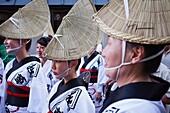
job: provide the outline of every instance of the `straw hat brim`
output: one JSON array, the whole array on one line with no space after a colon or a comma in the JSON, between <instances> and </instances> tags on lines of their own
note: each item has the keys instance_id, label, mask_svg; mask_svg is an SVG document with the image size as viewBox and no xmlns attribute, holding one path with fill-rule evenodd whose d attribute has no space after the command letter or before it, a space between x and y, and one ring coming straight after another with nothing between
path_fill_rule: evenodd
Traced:
<instances>
[{"instance_id":1,"label":"straw hat brim","mask_svg":"<svg viewBox=\"0 0 170 113\"><path fill-rule=\"evenodd\" d=\"M92 50L93 51L98 42L99 38L99 29L96 23L92 20L92 16L96 11L94 6L91 2L90 0L78 0L69 12L63 19L56 33L56 37L51 40L46 49L45 52L44 52L49 59L62 60L69 60L78 59L89 54Z\"/></svg>"},{"instance_id":2,"label":"straw hat brim","mask_svg":"<svg viewBox=\"0 0 170 113\"><path fill-rule=\"evenodd\" d=\"M49 20L47 29L44 33L44 35L49 35L54 36L54 33L50 20Z\"/></svg>"},{"instance_id":3,"label":"straw hat brim","mask_svg":"<svg viewBox=\"0 0 170 113\"><path fill-rule=\"evenodd\" d=\"M144 44L169 44L170 42L170 23L169 19L170 15L170 1L166 0L161 1L147 0L129 0L129 16L127 19L123 0L112 0L112 1L108 3L96 13L93 17L94 21L96 21L102 31L111 36L118 39L123 40L130 42Z\"/></svg>"},{"instance_id":4,"label":"straw hat brim","mask_svg":"<svg viewBox=\"0 0 170 113\"><path fill-rule=\"evenodd\" d=\"M42 36L44 32L47 28L48 26L48 22L50 18L50 13L48 5L45 1L46 0L33 0L33 1L29 3L22 8L18 10L15 14L3 23L0 26L0 35L4 37L12 38L17 39L29 39L34 38L40 36Z\"/></svg>"}]
</instances>

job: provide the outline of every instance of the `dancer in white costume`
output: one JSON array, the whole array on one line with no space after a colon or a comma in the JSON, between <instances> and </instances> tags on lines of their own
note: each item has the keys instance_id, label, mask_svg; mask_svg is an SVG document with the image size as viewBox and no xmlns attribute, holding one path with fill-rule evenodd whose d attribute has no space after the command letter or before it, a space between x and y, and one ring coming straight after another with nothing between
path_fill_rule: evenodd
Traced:
<instances>
[{"instance_id":1,"label":"dancer in white costume","mask_svg":"<svg viewBox=\"0 0 170 113\"><path fill-rule=\"evenodd\" d=\"M40 113L45 103L45 98L47 98L48 94L46 83L47 83L41 68L40 60L36 57L30 55L28 51L31 45L31 39L35 37L41 36L48 26L48 22L50 18L50 14L49 9L47 3L43 0L33 0L33 1L29 3L25 6L17 11L13 16L0 25L0 36L4 37L5 39L4 43L8 54L13 54L17 57L16 58L12 60L6 65L5 70L5 76L3 80L5 85L6 94L3 98L2 100L4 100L6 113ZM39 26L36 23L42 24ZM40 18L43 16L43 19ZM31 12L30 14L28 13ZM34 12L36 13L31 13Z\"/></svg>"},{"instance_id":2,"label":"dancer in white costume","mask_svg":"<svg viewBox=\"0 0 170 113\"><path fill-rule=\"evenodd\" d=\"M48 36L45 36L41 37L41 38L37 40L37 47L36 49L37 53L37 57L39 58L41 62L41 66L44 74L45 74L45 78L47 79L47 88L48 92L50 92L54 84L62 78L59 78L59 79L55 77L53 72L52 71L51 65L52 67L52 61L48 59L48 58L43 55L43 53L46 47L50 41L52 37Z\"/></svg>"},{"instance_id":3,"label":"dancer in white costume","mask_svg":"<svg viewBox=\"0 0 170 113\"><path fill-rule=\"evenodd\" d=\"M86 78L77 78L77 76L76 72L80 63L80 58L85 56L89 54L95 47L98 41L98 29L96 25L91 18L91 17L94 13L94 7L91 2L90 0L78 0L69 12L63 19L61 24L58 29L55 36L54 37L48 45L44 53L46 54L47 58L52 59L52 68L55 75L58 76L63 77L63 80L60 81L55 84L52 89L48 98L45 106L42 112L45 113L95 113L95 107L87 91L88 84L83 80ZM88 34L89 36L86 35Z\"/></svg>"},{"instance_id":4,"label":"dancer in white costume","mask_svg":"<svg viewBox=\"0 0 170 113\"><path fill-rule=\"evenodd\" d=\"M109 35L108 44L103 50L102 55L106 62L106 69L105 74L111 79L115 82L111 88L111 91L99 113L166 113L165 107L163 105L161 100L162 96L166 93L170 85L169 83L162 79L151 75L152 73L156 72L156 71L160 64L165 45L170 43L169 30L170 26L169 22L165 15L170 14L170 10L165 8L170 4L169 0L160 1L146 0L143 1L139 0L112 0L107 4L98 12L94 16L94 21L96 21L101 29L107 34ZM158 17L162 19L160 20L154 19Z\"/></svg>"},{"instance_id":5,"label":"dancer in white costume","mask_svg":"<svg viewBox=\"0 0 170 113\"><path fill-rule=\"evenodd\" d=\"M97 52L95 50L88 55L82 58L81 59L81 63L79 67L81 69L77 70L80 71L80 74L84 72L90 72L91 76L90 77L90 82L88 87L88 91L92 99L95 106L96 112L97 113L99 112L103 104L103 102L105 98L105 86L104 86L106 82L108 79L109 78L105 75L104 68L105 62L103 57Z\"/></svg>"}]
</instances>

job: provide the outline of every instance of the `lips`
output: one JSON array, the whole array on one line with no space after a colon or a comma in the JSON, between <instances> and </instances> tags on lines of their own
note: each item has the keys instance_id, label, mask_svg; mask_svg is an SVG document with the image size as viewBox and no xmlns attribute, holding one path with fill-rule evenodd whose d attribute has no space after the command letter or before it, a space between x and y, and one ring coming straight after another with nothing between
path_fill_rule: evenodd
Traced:
<instances>
[{"instance_id":1,"label":"lips","mask_svg":"<svg viewBox=\"0 0 170 113\"><path fill-rule=\"evenodd\" d=\"M10 46L5 46L7 50L8 48L9 50Z\"/></svg>"},{"instance_id":2,"label":"lips","mask_svg":"<svg viewBox=\"0 0 170 113\"><path fill-rule=\"evenodd\" d=\"M38 52L37 55L39 56L43 56L41 55L43 54Z\"/></svg>"},{"instance_id":3,"label":"lips","mask_svg":"<svg viewBox=\"0 0 170 113\"><path fill-rule=\"evenodd\" d=\"M52 71L54 75L58 75L57 72L56 72L52 70Z\"/></svg>"}]
</instances>

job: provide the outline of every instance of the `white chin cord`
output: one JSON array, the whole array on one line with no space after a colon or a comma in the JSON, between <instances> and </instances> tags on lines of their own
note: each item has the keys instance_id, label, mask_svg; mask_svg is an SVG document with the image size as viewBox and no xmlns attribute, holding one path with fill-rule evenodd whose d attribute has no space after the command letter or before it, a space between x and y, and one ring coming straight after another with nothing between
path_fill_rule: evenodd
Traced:
<instances>
[{"instance_id":1,"label":"white chin cord","mask_svg":"<svg viewBox=\"0 0 170 113\"><path fill-rule=\"evenodd\" d=\"M109 70L114 70L118 69L115 81L117 81L119 76L120 69L123 65L124 66L132 64L132 62L128 62L124 63L125 56L126 46L126 41L122 41L122 63L120 65L110 68L105 68L105 70L111 71ZM148 61L157 57L164 52L164 49L161 50L161 51L156 54L153 55L149 57L143 59L138 62L139 63L143 62Z\"/></svg>"},{"instance_id":2,"label":"white chin cord","mask_svg":"<svg viewBox=\"0 0 170 113\"><path fill-rule=\"evenodd\" d=\"M59 76L60 76L68 72L71 68L69 68L63 72L59 74L56 75Z\"/></svg>"},{"instance_id":3,"label":"white chin cord","mask_svg":"<svg viewBox=\"0 0 170 113\"><path fill-rule=\"evenodd\" d=\"M59 74L56 75L59 76L66 74L65 73L69 74L68 73L68 71L72 69L70 68L68 68L69 66L68 65L68 61L66 62L67 64L67 68L65 71Z\"/></svg>"},{"instance_id":4,"label":"white chin cord","mask_svg":"<svg viewBox=\"0 0 170 113\"><path fill-rule=\"evenodd\" d=\"M20 38L20 46L15 48L7 49L10 51L18 50L14 53L18 53L17 52L22 46L22 40Z\"/></svg>"}]
</instances>

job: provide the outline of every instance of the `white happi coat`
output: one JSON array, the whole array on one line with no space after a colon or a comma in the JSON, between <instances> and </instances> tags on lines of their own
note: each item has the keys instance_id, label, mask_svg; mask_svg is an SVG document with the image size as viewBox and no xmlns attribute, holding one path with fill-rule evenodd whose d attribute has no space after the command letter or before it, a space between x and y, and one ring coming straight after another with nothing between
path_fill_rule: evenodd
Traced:
<instances>
[{"instance_id":1,"label":"white happi coat","mask_svg":"<svg viewBox=\"0 0 170 113\"><path fill-rule=\"evenodd\" d=\"M5 79L4 75L5 76L4 68L4 64L2 59L0 57L0 113L4 113L5 111L4 112L5 108L5 104L4 106L5 102L4 104L5 89L5 82L4 84L5 80L4 77Z\"/></svg>"},{"instance_id":2,"label":"white happi coat","mask_svg":"<svg viewBox=\"0 0 170 113\"><path fill-rule=\"evenodd\" d=\"M113 91L111 91L104 104L100 112L98 113L167 113L167 112L161 100L162 96L166 93L170 85L169 83L159 78L155 77L150 77L153 79L157 81L161 80L160 84L159 82L141 82L131 83L116 89Z\"/></svg>"},{"instance_id":3,"label":"white happi coat","mask_svg":"<svg viewBox=\"0 0 170 113\"><path fill-rule=\"evenodd\" d=\"M47 88L48 92L50 92L55 83L59 81L59 79L57 79L53 73L51 68L52 66L52 61L51 60L47 60L42 67L43 72L47 78L46 77L47 81Z\"/></svg>"},{"instance_id":4,"label":"white happi coat","mask_svg":"<svg viewBox=\"0 0 170 113\"><path fill-rule=\"evenodd\" d=\"M105 109L102 113L167 113L167 112L164 107L161 101L150 101L143 99L126 99L116 102Z\"/></svg>"},{"instance_id":5,"label":"white happi coat","mask_svg":"<svg viewBox=\"0 0 170 113\"><path fill-rule=\"evenodd\" d=\"M76 84L75 80L79 80L78 81L80 80L76 78L71 80L67 83L60 87L61 84L63 84L63 80L60 81L55 84L52 89L48 98L47 99L46 104L42 112L43 113L95 113L95 108L93 103L85 87L86 86L77 85L79 86L73 86ZM63 92L61 91L62 89L63 91Z\"/></svg>"},{"instance_id":6,"label":"white happi coat","mask_svg":"<svg viewBox=\"0 0 170 113\"><path fill-rule=\"evenodd\" d=\"M96 53L98 52L94 52L93 55L92 55L87 59L90 60L85 67L86 71L91 70L93 70L94 67L97 71L98 69L97 82L95 83L90 82L89 84L88 91L92 98L94 105L95 103L96 113L98 113L101 108L103 104L103 102L105 98L104 89L104 85L108 79L108 78L105 74L104 68L105 62L103 57L99 54ZM102 96L102 100L98 101L96 101L96 92L101 92ZM81 58L81 63L79 67L80 73L81 71L81 69L84 68L84 67L81 66L83 66L85 62L84 58L85 57Z\"/></svg>"},{"instance_id":7,"label":"white happi coat","mask_svg":"<svg viewBox=\"0 0 170 113\"><path fill-rule=\"evenodd\" d=\"M6 104L6 111L10 113L40 113L43 107L44 107L45 99L46 99L48 95L48 91L47 91L45 75L43 73L39 59L35 57L27 57L18 63L15 59L11 61L7 64L5 69L6 73L7 83L5 84L8 84L7 88L7 101L8 99L8 95L14 95L9 93L10 91L8 88L12 87L16 87L29 89L29 101L27 106L21 107L16 107L19 105L11 105L10 103ZM10 69L12 68L14 67L17 69L13 69L10 73ZM15 100L15 102L11 102L15 104L19 101ZM8 76L10 77L7 77Z\"/></svg>"}]
</instances>

